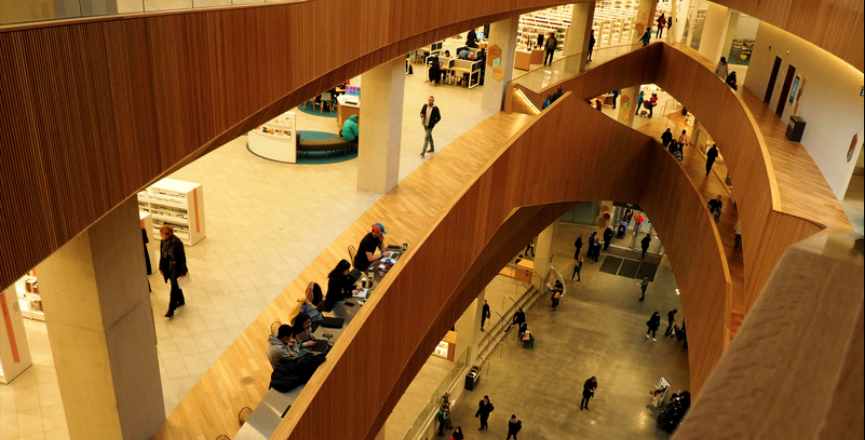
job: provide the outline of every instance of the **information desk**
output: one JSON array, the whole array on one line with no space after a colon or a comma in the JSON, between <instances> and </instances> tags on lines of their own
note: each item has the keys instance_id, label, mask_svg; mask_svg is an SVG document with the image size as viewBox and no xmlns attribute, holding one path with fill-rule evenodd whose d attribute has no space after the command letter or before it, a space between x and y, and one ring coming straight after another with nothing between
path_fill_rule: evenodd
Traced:
<instances>
[{"instance_id":1,"label":"information desk","mask_svg":"<svg viewBox=\"0 0 865 440\"><path fill-rule=\"evenodd\" d=\"M531 60L531 53L527 50L515 50L514 68L517 69L526 71L530 70Z\"/></svg>"},{"instance_id":2,"label":"information desk","mask_svg":"<svg viewBox=\"0 0 865 440\"><path fill-rule=\"evenodd\" d=\"M360 115L360 96L344 95L337 96L337 119L338 129L341 130L344 122L346 120L352 115Z\"/></svg>"},{"instance_id":3,"label":"information desk","mask_svg":"<svg viewBox=\"0 0 865 440\"><path fill-rule=\"evenodd\" d=\"M524 259L517 263L515 270L514 278L522 282L527 283L531 283L534 269L534 263L530 260Z\"/></svg>"},{"instance_id":4,"label":"information desk","mask_svg":"<svg viewBox=\"0 0 865 440\"><path fill-rule=\"evenodd\" d=\"M296 163L297 155L296 115L292 112L287 112L268 122L248 132L248 149L253 153L261 157L284 163Z\"/></svg>"}]
</instances>

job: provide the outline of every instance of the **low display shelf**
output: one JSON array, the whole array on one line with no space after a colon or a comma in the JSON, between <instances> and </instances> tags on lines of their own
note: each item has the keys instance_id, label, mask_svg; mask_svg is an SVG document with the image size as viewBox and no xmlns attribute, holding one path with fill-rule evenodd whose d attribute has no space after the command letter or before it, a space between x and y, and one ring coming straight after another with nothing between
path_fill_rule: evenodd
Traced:
<instances>
[{"instance_id":1,"label":"low display shelf","mask_svg":"<svg viewBox=\"0 0 865 440\"><path fill-rule=\"evenodd\" d=\"M22 316L32 319L45 321L41 297L39 291L38 281L35 275L35 271L31 271L15 283L15 290L17 295Z\"/></svg>"},{"instance_id":2,"label":"low display shelf","mask_svg":"<svg viewBox=\"0 0 865 440\"><path fill-rule=\"evenodd\" d=\"M139 210L150 215L152 221L151 234L156 241L160 239L159 230L165 224L170 225L174 230L176 236L187 246L193 246L206 236L204 214L202 185L198 183L193 183L166 178L159 181L145 190L138 193Z\"/></svg>"}]
</instances>

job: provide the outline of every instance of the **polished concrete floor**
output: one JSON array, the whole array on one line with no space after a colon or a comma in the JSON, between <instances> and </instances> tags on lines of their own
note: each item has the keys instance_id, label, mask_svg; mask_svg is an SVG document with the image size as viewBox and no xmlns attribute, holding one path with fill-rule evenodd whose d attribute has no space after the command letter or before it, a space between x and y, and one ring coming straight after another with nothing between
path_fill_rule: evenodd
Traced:
<instances>
[{"instance_id":1,"label":"polished concrete floor","mask_svg":"<svg viewBox=\"0 0 865 440\"><path fill-rule=\"evenodd\" d=\"M511 334L487 365L478 387L473 391L464 393L453 409L453 424L463 427L468 439L488 438L501 439L506 436L508 418L515 413L523 423L520 440L591 438L596 439L667 439L669 434L656 428L655 421L660 410L650 406L649 390L663 377L670 383L673 391L688 389L689 376L687 352L680 342L659 335L657 343L647 339L645 322L655 310L663 315L661 334L665 328L667 311L679 307L672 270L665 257L656 280L649 288L646 302L638 301L640 293L636 280L598 272L604 255L598 263L586 262L581 282L571 284L557 311L553 312L544 297L528 313L527 321L537 340L533 349L524 349ZM560 272L569 276L573 252L572 244L578 232L591 233L592 227L562 223L556 242L554 264ZM490 419L490 431L482 433L477 432L479 424L474 415L477 403L484 395L489 395L496 408ZM599 386L589 412L578 410L583 382L591 376L597 376Z\"/></svg>"}]
</instances>

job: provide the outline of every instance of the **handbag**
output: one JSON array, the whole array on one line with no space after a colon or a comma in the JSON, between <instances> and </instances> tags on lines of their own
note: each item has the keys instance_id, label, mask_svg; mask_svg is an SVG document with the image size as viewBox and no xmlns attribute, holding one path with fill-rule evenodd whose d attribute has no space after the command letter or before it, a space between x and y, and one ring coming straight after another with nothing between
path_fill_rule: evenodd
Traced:
<instances>
[{"instance_id":1,"label":"handbag","mask_svg":"<svg viewBox=\"0 0 865 440\"><path fill-rule=\"evenodd\" d=\"M182 276L177 279L178 286L181 288L185 288L186 287L192 283L192 279L191 275L188 271L187 274L186 274Z\"/></svg>"}]
</instances>

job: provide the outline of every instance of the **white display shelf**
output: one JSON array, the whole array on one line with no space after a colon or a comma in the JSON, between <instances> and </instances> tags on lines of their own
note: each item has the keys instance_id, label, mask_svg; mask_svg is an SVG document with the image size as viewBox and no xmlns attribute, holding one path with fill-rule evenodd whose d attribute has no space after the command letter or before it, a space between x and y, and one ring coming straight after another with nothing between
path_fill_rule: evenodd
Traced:
<instances>
[{"instance_id":1,"label":"white display shelf","mask_svg":"<svg viewBox=\"0 0 865 440\"><path fill-rule=\"evenodd\" d=\"M38 292L38 281L36 277L32 275L32 271L18 280L15 284L15 289L21 311L22 316L28 318L43 321L45 320L44 313L42 309L42 302L40 294Z\"/></svg>"},{"instance_id":2,"label":"white display shelf","mask_svg":"<svg viewBox=\"0 0 865 440\"><path fill-rule=\"evenodd\" d=\"M286 163L297 163L297 148L296 115L292 112L287 112L256 128L248 133L248 149L253 153L263 158Z\"/></svg>"},{"instance_id":3,"label":"white display shelf","mask_svg":"<svg viewBox=\"0 0 865 440\"><path fill-rule=\"evenodd\" d=\"M206 237L204 213L203 190L201 184L166 178L159 181L144 191L138 193L139 210L150 215L152 220L151 233L153 238L160 240L159 230L164 224L168 224L175 230L175 234L185 245L192 246Z\"/></svg>"}]
</instances>

